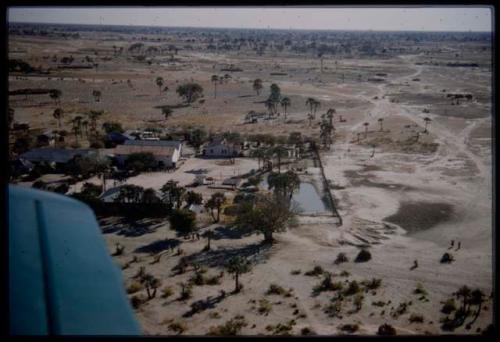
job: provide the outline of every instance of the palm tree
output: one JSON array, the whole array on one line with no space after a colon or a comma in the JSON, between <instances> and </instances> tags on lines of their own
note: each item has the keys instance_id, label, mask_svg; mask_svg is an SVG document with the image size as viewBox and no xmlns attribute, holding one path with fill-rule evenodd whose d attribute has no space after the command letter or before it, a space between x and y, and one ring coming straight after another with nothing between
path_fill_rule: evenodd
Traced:
<instances>
[{"instance_id":1,"label":"palm tree","mask_svg":"<svg viewBox=\"0 0 500 342\"><path fill-rule=\"evenodd\" d=\"M473 320L467 325L470 326L475 323L481 312L483 302L484 302L485 298L485 294L479 289L476 289L471 292L470 299L469 303L478 306L478 310L476 311Z\"/></svg>"},{"instance_id":2,"label":"palm tree","mask_svg":"<svg viewBox=\"0 0 500 342\"><path fill-rule=\"evenodd\" d=\"M265 156L265 150L262 148L257 148L259 149L255 149L251 150L250 155L253 158L257 158L258 162L258 169L262 168L261 167L261 160L263 160Z\"/></svg>"},{"instance_id":3,"label":"palm tree","mask_svg":"<svg viewBox=\"0 0 500 342\"><path fill-rule=\"evenodd\" d=\"M291 105L291 102L289 98L287 97L283 97L281 100L281 107L283 107L284 113L284 120L286 121L287 112L287 108Z\"/></svg>"},{"instance_id":4,"label":"palm tree","mask_svg":"<svg viewBox=\"0 0 500 342\"><path fill-rule=\"evenodd\" d=\"M100 102L101 94L102 96L101 91L97 90L93 90L92 95L94 96L95 102Z\"/></svg>"},{"instance_id":5,"label":"palm tree","mask_svg":"<svg viewBox=\"0 0 500 342\"><path fill-rule=\"evenodd\" d=\"M214 87L214 98L216 98L216 92L217 82L219 81L219 77L216 75L212 75L211 78L211 82L213 83ZM221 79L222 81L222 78Z\"/></svg>"},{"instance_id":6,"label":"palm tree","mask_svg":"<svg viewBox=\"0 0 500 342\"><path fill-rule=\"evenodd\" d=\"M61 120L64 116L64 111L60 108L56 108L53 113L53 117L58 120L58 127L61 128Z\"/></svg>"},{"instance_id":7,"label":"palm tree","mask_svg":"<svg viewBox=\"0 0 500 342\"><path fill-rule=\"evenodd\" d=\"M425 122L425 126L424 133L427 133L427 129L429 122L433 121L428 117L426 117L423 119Z\"/></svg>"},{"instance_id":8,"label":"palm tree","mask_svg":"<svg viewBox=\"0 0 500 342\"><path fill-rule=\"evenodd\" d=\"M227 272L231 274L233 274L235 281L235 288L234 293L238 292L242 289L239 283L239 276L250 271L251 265L249 261L245 258L241 256L237 256L232 258L231 258L226 265Z\"/></svg>"},{"instance_id":9,"label":"palm tree","mask_svg":"<svg viewBox=\"0 0 500 342\"><path fill-rule=\"evenodd\" d=\"M314 118L312 114L313 113L308 113L307 117L309 121L309 126L311 126L312 121Z\"/></svg>"},{"instance_id":10,"label":"palm tree","mask_svg":"<svg viewBox=\"0 0 500 342\"><path fill-rule=\"evenodd\" d=\"M158 86L160 94L161 96L162 89L163 83L164 85L164 79L160 76L156 78L156 85Z\"/></svg>"},{"instance_id":11,"label":"palm tree","mask_svg":"<svg viewBox=\"0 0 500 342\"><path fill-rule=\"evenodd\" d=\"M84 120L81 122L82 128L85 132L86 137L88 138L88 121L86 120Z\"/></svg>"},{"instance_id":12,"label":"palm tree","mask_svg":"<svg viewBox=\"0 0 500 342\"><path fill-rule=\"evenodd\" d=\"M382 133L383 129L383 123L384 119L383 118L379 118L378 121L380 125L380 130Z\"/></svg>"},{"instance_id":13,"label":"palm tree","mask_svg":"<svg viewBox=\"0 0 500 342\"><path fill-rule=\"evenodd\" d=\"M207 238L207 244L205 248L207 249L205 250L210 250L211 248L211 243L210 245L211 240L215 235L213 231L211 230L207 230L202 236Z\"/></svg>"},{"instance_id":14,"label":"palm tree","mask_svg":"<svg viewBox=\"0 0 500 342\"><path fill-rule=\"evenodd\" d=\"M329 122L324 120L321 124L320 127L320 137L322 141L324 146L330 148L332 131L333 127L329 124Z\"/></svg>"},{"instance_id":15,"label":"palm tree","mask_svg":"<svg viewBox=\"0 0 500 342\"><path fill-rule=\"evenodd\" d=\"M159 199L156 193L156 191L152 188L148 188L146 189L145 189L142 195L142 202L147 203L154 203L159 201Z\"/></svg>"},{"instance_id":16,"label":"palm tree","mask_svg":"<svg viewBox=\"0 0 500 342\"><path fill-rule=\"evenodd\" d=\"M214 222L219 222L220 218L220 213L222 205L225 203L226 199L224 194L220 192L215 192L207 202L205 205L206 208L209 209ZM213 212L215 208L217 211L217 215L216 218Z\"/></svg>"},{"instance_id":17,"label":"palm tree","mask_svg":"<svg viewBox=\"0 0 500 342\"><path fill-rule=\"evenodd\" d=\"M290 203L294 192L296 192L300 187L300 178L294 171L288 171L282 174L273 172L269 174L268 179L269 190L274 189L274 193L277 198L283 199Z\"/></svg>"},{"instance_id":18,"label":"palm tree","mask_svg":"<svg viewBox=\"0 0 500 342\"><path fill-rule=\"evenodd\" d=\"M56 104L60 103L60 100L59 100L62 95L62 92L60 90L56 89L52 89L51 91L50 89L49 96L52 98Z\"/></svg>"},{"instance_id":19,"label":"palm tree","mask_svg":"<svg viewBox=\"0 0 500 342\"><path fill-rule=\"evenodd\" d=\"M370 124L368 122L364 122L363 124L365 127L365 139L367 137L368 125Z\"/></svg>"},{"instance_id":20,"label":"palm tree","mask_svg":"<svg viewBox=\"0 0 500 342\"><path fill-rule=\"evenodd\" d=\"M313 116L315 119L316 112L317 110L321 105L320 101L316 100L314 100L313 107L312 106L313 110Z\"/></svg>"},{"instance_id":21,"label":"palm tree","mask_svg":"<svg viewBox=\"0 0 500 342\"><path fill-rule=\"evenodd\" d=\"M96 140L97 138L98 133L97 130L97 121L99 117L103 115L104 111L100 110L101 111L90 110L87 114L90 120L91 127L91 131L94 133Z\"/></svg>"},{"instance_id":22,"label":"palm tree","mask_svg":"<svg viewBox=\"0 0 500 342\"><path fill-rule=\"evenodd\" d=\"M268 111L269 115L269 119L270 119L274 112L274 109L275 105L273 100L269 98L264 102L266 108Z\"/></svg>"},{"instance_id":23,"label":"palm tree","mask_svg":"<svg viewBox=\"0 0 500 342\"><path fill-rule=\"evenodd\" d=\"M260 95L260 92L263 87L262 82L262 80L260 79L255 79L253 84L253 88L255 92L256 90L257 95Z\"/></svg>"},{"instance_id":24,"label":"palm tree","mask_svg":"<svg viewBox=\"0 0 500 342\"><path fill-rule=\"evenodd\" d=\"M72 121L73 127L72 129L75 135L76 144L78 144L78 135L81 134L82 120L83 119L82 116L76 116Z\"/></svg>"},{"instance_id":25,"label":"palm tree","mask_svg":"<svg viewBox=\"0 0 500 342\"><path fill-rule=\"evenodd\" d=\"M164 115L165 119L166 120L172 115L173 111L172 109L167 107L163 107L162 110L162 114Z\"/></svg>"},{"instance_id":26,"label":"palm tree","mask_svg":"<svg viewBox=\"0 0 500 342\"><path fill-rule=\"evenodd\" d=\"M333 127L333 123L334 115L336 112L337 111L333 108L329 108L326 113L326 117L329 121L330 126Z\"/></svg>"},{"instance_id":27,"label":"palm tree","mask_svg":"<svg viewBox=\"0 0 500 342\"><path fill-rule=\"evenodd\" d=\"M281 163L282 159L288 156L288 150L282 146L280 144L272 149L272 154L276 156L277 160L278 168L278 173L280 173L281 169Z\"/></svg>"},{"instance_id":28,"label":"palm tree","mask_svg":"<svg viewBox=\"0 0 500 342\"><path fill-rule=\"evenodd\" d=\"M306 106L309 106L309 112L312 116L312 113L315 101L317 101L313 98L308 98L306 101Z\"/></svg>"}]
</instances>

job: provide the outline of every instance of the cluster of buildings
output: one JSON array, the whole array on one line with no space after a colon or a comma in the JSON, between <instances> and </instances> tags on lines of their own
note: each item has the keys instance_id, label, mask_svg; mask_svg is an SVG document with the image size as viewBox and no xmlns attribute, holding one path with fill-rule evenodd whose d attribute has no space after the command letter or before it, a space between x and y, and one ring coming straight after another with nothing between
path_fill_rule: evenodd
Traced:
<instances>
[{"instance_id":1,"label":"cluster of buildings","mask_svg":"<svg viewBox=\"0 0 500 342\"><path fill-rule=\"evenodd\" d=\"M160 140L153 132L143 131L127 131L123 133L112 133L108 134L107 138L116 144L114 148L102 149L69 149L53 147L52 140L54 137L48 131L44 136L47 142L47 146L33 149L22 154L15 160L11 162L15 174L25 174L30 172L35 165L42 165L51 167L54 170L62 170L77 157L86 157L92 155L98 155L107 157L111 159L117 167L123 167L128 157L133 154L140 153L150 153L156 158L158 169L174 169L178 167L183 151L183 142L174 140ZM201 147L202 156L209 158L232 158L240 156L242 151L242 144L233 144L222 138L215 138Z\"/></svg>"}]
</instances>

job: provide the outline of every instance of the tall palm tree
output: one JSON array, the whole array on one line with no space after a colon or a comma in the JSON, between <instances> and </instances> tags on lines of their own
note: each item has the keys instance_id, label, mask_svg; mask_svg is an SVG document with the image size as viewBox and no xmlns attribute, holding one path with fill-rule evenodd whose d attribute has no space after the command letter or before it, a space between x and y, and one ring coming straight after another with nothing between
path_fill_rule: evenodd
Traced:
<instances>
[{"instance_id":1,"label":"tall palm tree","mask_svg":"<svg viewBox=\"0 0 500 342\"><path fill-rule=\"evenodd\" d=\"M378 121L380 126L380 130L382 133L383 129L383 123L384 119L383 118L379 118Z\"/></svg>"},{"instance_id":2,"label":"tall palm tree","mask_svg":"<svg viewBox=\"0 0 500 342\"><path fill-rule=\"evenodd\" d=\"M269 114L269 118L271 118L271 117L274 113L275 104L273 100L269 98L264 102L266 109L267 109Z\"/></svg>"},{"instance_id":3,"label":"tall palm tree","mask_svg":"<svg viewBox=\"0 0 500 342\"><path fill-rule=\"evenodd\" d=\"M433 121L428 117L426 117L423 119L425 123L425 126L424 133L427 133L427 129L429 122Z\"/></svg>"},{"instance_id":4,"label":"tall palm tree","mask_svg":"<svg viewBox=\"0 0 500 342\"><path fill-rule=\"evenodd\" d=\"M475 323L481 312L483 301L484 303L485 297L485 295L480 289L476 289L471 292L470 297L470 304L476 305L478 308L475 314L473 319L468 325L470 326Z\"/></svg>"},{"instance_id":5,"label":"tall palm tree","mask_svg":"<svg viewBox=\"0 0 500 342\"><path fill-rule=\"evenodd\" d=\"M312 113L308 113L307 116L307 118L309 122L309 126L311 126L312 120L314 119L314 115L313 117Z\"/></svg>"},{"instance_id":6,"label":"tall palm tree","mask_svg":"<svg viewBox=\"0 0 500 342\"><path fill-rule=\"evenodd\" d=\"M82 119L84 118L81 116L76 116L72 121L73 126L72 129L75 135L75 139L77 144L78 144L78 137L79 133L81 136Z\"/></svg>"},{"instance_id":7,"label":"tall palm tree","mask_svg":"<svg viewBox=\"0 0 500 342\"><path fill-rule=\"evenodd\" d=\"M305 104L307 105L305 106L309 106L309 112L312 116L312 113L315 101L316 101L315 99L310 97L310 98L307 99Z\"/></svg>"},{"instance_id":8,"label":"tall palm tree","mask_svg":"<svg viewBox=\"0 0 500 342\"><path fill-rule=\"evenodd\" d=\"M260 79L255 79L253 84L253 88L255 92L256 90L257 95L260 95L260 92L263 87L262 82L262 80Z\"/></svg>"},{"instance_id":9,"label":"tall palm tree","mask_svg":"<svg viewBox=\"0 0 500 342\"><path fill-rule=\"evenodd\" d=\"M287 157L288 155L288 150L282 146L280 145L277 146L272 149L272 152L275 157L276 155L278 167L278 173L281 173L281 163L282 159Z\"/></svg>"},{"instance_id":10,"label":"tall palm tree","mask_svg":"<svg viewBox=\"0 0 500 342\"><path fill-rule=\"evenodd\" d=\"M162 110L162 114L164 115L165 119L166 120L172 115L173 111L172 109L167 107L163 107Z\"/></svg>"},{"instance_id":11,"label":"tall palm tree","mask_svg":"<svg viewBox=\"0 0 500 342\"><path fill-rule=\"evenodd\" d=\"M213 83L214 87L214 98L216 98L217 82L219 81L219 77L216 75L212 75L211 78L211 82Z\"/></svg>"},{"instance_id":12,"label":"tall palm tree","mask_svg":"<svg viewBox=\"0 0 500 342\"><path fill-rule=\"evenodd\" d=\"M53 117L58 120L58 127L61 128L61 121L64 116L64 111L60 108L56 108L53 113Z\"/></svg>"},{"instance_id":13,"label":"tall palm tree","mask_svg":"<svg viewBox=\"0 0 500 342\"><path fill-rule=\"evenodd\" d=\"M97 90L93 90L92 95L94 96L95 102L100 102L101 94L102 96L101 91Z\"/></svg>"},{"instance_id":14,"label":"tall palm tree","mask_svg":"<svg viewBox=\"0 0 500 342\"><path fill-rule=\"evenodd\" d=\"M287 109L291 104L291 100L287 97L283 97L280 104L284 111L284 119L286 122L287 114Z\"/></svg>"},{"instance_id":15,"label":"tall palm tree","mask_svg":"<svg viewBox=\"0 0 500 342\"><path fill-rule=\"evenodd\" d=\"M316 117L316 112L317 110L321 105L320 101L316 100L314 100L313 107L312 106L313 110L313 116L315 120Z\"/></svg>"},{"instance_id":16,"label":"tall palm tree","mask_svg":"<svg viewBox=\"0 0 500 342\"><path fill-rule=\"evenodd\" d=\"M62 95L62 92L60 90L56 89L52 89L51 91L50 89L49 96L52 98L56 104L60 103L60 100L59 100Z\"/></svg>"},{"instance_id":17,"label":"tall palm tree","mask_svg":"<svg viewBox=\"0 0 500 342\"><path fill-rule=\"evenodd\" d=\"M104 111L100 110L101 111L91 110L87 113L87 114L90 120L91 130L94 133L96 140L98 135L97 128L97 121L99 118L99 117L103 115Z\"/></svg>"},{"instance_id":18,"label":"tall palm tree","mask_svg":"<svg viewBox=\"0 0 500 342\"><path fill-rule=\"evenodd\" d=\"M164 85L164 80L161 76L157 77L155 82L159 89L160 94L161 96L162 89L163 83Z\"/></svg>"},{"instance_id":19,"label":"tall palm tree","mask_svg":"<svg viewBox=\"0 0 500 342\"><path fill-rule=\"evenodd\" d=\"M370 124L368 122L364 122L363 124L365 127L365 139L367 137L368 125Z\"/></svg>"},{"instance_id":20,"label":"tall palm tree","mask_svg":"<svg viewBox=\"0 0 500 342\"><path fill-rule=\"evenodd\" d=\"M333 127L333 123L334 115L336 112L337 111L333 108L329 108L326 113L326 116L329 121L330 126Z\"/></svg>"}]
</instances>

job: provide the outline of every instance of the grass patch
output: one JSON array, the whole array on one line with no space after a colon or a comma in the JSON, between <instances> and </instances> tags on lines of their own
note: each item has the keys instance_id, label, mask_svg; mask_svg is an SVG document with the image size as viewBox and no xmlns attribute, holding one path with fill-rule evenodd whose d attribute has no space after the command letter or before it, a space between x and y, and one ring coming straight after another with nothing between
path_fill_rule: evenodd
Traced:
<instances>
[{"instance_id":1,"label":"grass patch","mask_svg":"<svg viewBox=\"0 0 500 342\"><path fill-rule=\"evenodd\" d=\"M238 315L226 322L225 324L213 327L210 327L209 331L207 335L212 336L233 336L238 335L242 328L248 325L247 321L245 320L244 316Z\"/></svg>"},{"instance_id":2,"label":"grass patch","mask_svg":"<svg viewBox=\"0 0 500 342\"><path fill-rule=\"evenodd\" d=\"M346 254L341 252L341 253L338 254L335 261L334 262L336 265L347 262L349 261L346 255Z\"/></svg>"},{"instance_id":3,"label":"grass patch","mask_svg":"<svg viewBox=\"0 0 500 342\"><path fill-rule=\"evenodd\" d=\"M143 285L140 283L136 281L133 281L127 288L127 292L128 294L132 294L137 292L143 289Z\"/></svg>"},{"instance_id":4,"label":"grass patch","mask_svg":"<svg viewBox=\"0 0 500 342\"><path fill-rule=\"evenodd\" d=\"M259 302L258 312L263 315L268 315L269 313L272 309L272 304L266 299L261 299Z\"/></svg>"}]
</instances>

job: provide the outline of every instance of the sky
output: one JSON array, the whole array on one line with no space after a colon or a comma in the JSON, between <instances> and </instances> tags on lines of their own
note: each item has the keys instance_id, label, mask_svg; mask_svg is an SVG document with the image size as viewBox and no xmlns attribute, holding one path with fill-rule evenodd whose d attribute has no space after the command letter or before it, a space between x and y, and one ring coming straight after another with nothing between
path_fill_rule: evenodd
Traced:
<instances>
[{"instance_id":1,"label":"sky","mask_svg":"<svg viewBox=\"0 0 500 342\"><path fill-rule=\"evenodd\" d=\"M243 28L301 29L344 30L407 31L485 31L490 32L492 28L492 9L487 7L470 6L454 7L411 7L345 8L324 6L322 7L236 7L121 7L9 7L7 17L9 22L61 23L72 24L138 25L147 26Z\"/></svg>"}]
</instances>

